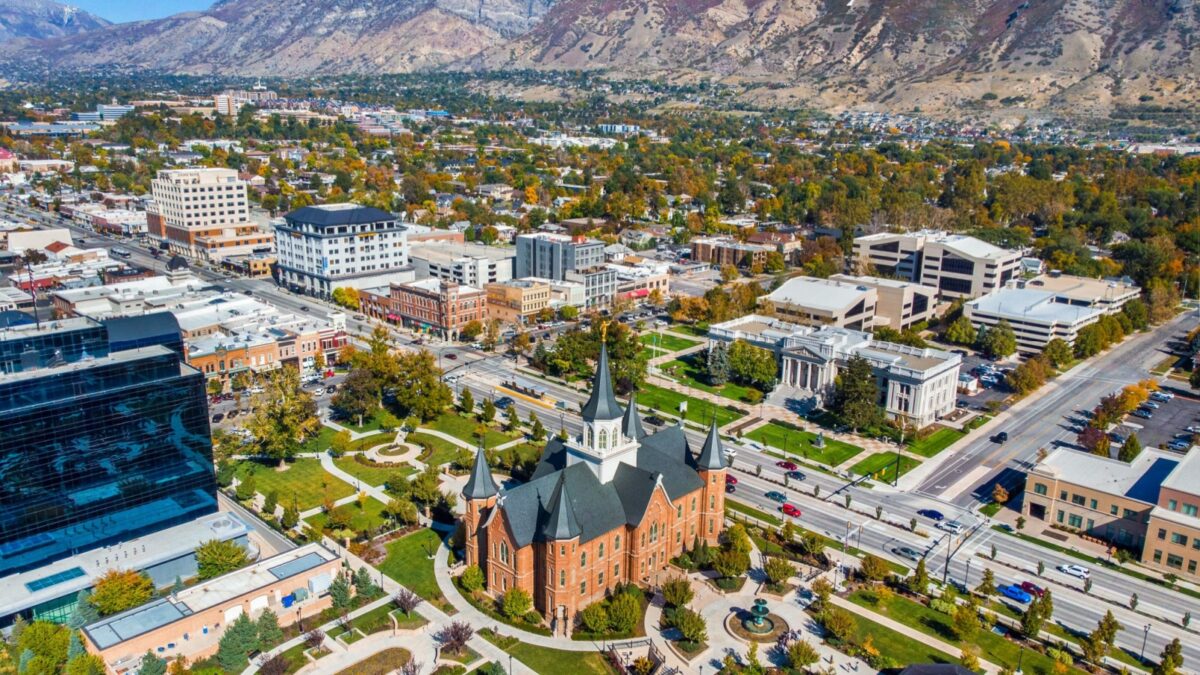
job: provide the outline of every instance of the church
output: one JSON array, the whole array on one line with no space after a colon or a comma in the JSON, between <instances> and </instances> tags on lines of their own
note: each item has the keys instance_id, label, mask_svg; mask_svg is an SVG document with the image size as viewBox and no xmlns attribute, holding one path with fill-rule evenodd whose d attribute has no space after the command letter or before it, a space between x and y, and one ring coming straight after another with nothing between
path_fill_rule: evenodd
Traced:
<instances>
[{"instance_id":1,"label":"church","mask_svg":"<svg viewBox=\"0 0 1200 675\"><path fill-rule=\"evenodd\" d=\"M680 425L649 435L644 431L633 395L623 411L613 391L606 347L602 347L590 397L582 410L583 434L565 441L557 438L548 443L529 482L503 491L493 481L483 450L479 451L464 489L466 562L483 570L488 591L498 598L514 586L530 593L535 607L557 631L571 625L580 609L604 598L617 584L656 585L667 579L663 573L670 559L690 550L698 540L715 546L723 529L726 461L715 421L700 452L694 454Z\"/></svg>"}]
</instances>

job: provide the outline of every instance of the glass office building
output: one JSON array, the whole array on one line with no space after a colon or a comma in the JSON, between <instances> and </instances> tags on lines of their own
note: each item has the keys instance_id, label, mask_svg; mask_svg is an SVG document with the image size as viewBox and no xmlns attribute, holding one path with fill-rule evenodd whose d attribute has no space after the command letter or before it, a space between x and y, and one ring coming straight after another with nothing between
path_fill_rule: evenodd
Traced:
<instances>
[{"instance_id":1,"label":"glass office building","mask_svg":"<svg viewBox=\"0 0 1200 675\"><path fill-rule=\"evenodd\" d=\"M169 314L98 322L87 319L72 319L0 331L0 576L30 570L84 551L184 523L217 510L211 441L203 374L184 363L178 326Z\"/></svg>"}]
</instances>

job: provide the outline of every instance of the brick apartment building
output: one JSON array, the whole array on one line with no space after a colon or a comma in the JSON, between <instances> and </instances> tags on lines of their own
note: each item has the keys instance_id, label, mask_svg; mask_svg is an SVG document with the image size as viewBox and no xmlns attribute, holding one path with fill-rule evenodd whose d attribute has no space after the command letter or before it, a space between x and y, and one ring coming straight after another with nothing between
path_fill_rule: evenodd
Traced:
<instances>
[{"instance_id":1,"label":"brick apartment building","mask_svg":"<svg viewBox=\"0 0 1200 675\"><path fill-rule=\"evenodd\" d=\"M372 317L402 324L416 329L435 332L447 338L455 338L464 325L472 321L485 321L487 317L487 294L484 290L434 278L399 284L392 283L385 289L379 288L360 291L361 310Z\"/></svg>"}]
</instances>

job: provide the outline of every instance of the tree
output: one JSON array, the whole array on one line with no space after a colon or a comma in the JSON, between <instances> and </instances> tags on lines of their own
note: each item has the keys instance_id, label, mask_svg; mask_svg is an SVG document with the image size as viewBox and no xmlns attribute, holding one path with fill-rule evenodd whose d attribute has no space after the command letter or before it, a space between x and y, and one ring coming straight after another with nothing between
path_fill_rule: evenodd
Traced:
<instances>
[{"instance_id":1,"label":"tree","mask_svg":"<svg viewBox=\"0 0 1200 675\"><path fill-rule=\"evenodd\" d=\"M1036 638L1049 615L1042 600L1050 592L1048 591L1041 597L1035 596L1029 604L1021 620L1021 629L1023 634L1027 637L1032 639Z\"/></svg>"},{"instance_id":2,"label":"tree","mask_svg":"<svg viewBox=\"0 0 1200 675\"><path fill-rule=\"evenodd\" d=\"M404 498L396 498L389 501L386 507L386 511L389 517L398 523L408 525L416 523L418 519L418 513L417 508L411 500Z\"/></svg>"},{"instance_id":3,"label":"tree","mask_svg":"<svg viewBox=\"0 0 1200 675\"><path fill-rule=\"evenodd\" d=\"M412 612L423 602L422 598L408 588L402 587L393 597L393 603L407 616L411 616Z\"/></svg>"},{"instance_id":4,"label":"tree","mask_svg":"<svg viewBox=\"0 0 1200 675\"><path fill-rule=\"evenodd\" d=\"M299 520L299 511L294 499L292 503L284 507L284 509L281 520L281 525L285 530L290 530L298 524Z\"/></svg>"},{"instance_id":5,"label":"tree","mask_svg":"<svg viewBox=\"0 0 1200 675\"><path fill-rule=\"evenodd\" d=\"M969 641L976 635L982 626L977 607L972 603L956 605L952 618L952 629L957 639L961 641Z\"/></svg>"},{"instance_id":6,"label":"tree","mask_svg":"<svg viewBox=\"0 0 1200 675\"><path fill-rule=\"evenodd\" d=\"M148 650L142 657L140 665L138 669L138 675L166 675L167 669L167 665L166 661L156 656L151 650Z\"/></svg>"},{"instance_id":7,"label":"tree","mask_svg":"<svg viewBox=\"0 0 1200 675\"><path fill-rule=\"evenodd\" d=\"M412 499L427 508L434 506L441 497L440 486L440 475L436 466L427 466L425 470L416 476L410 483L410 495Z\"/></svg>"},{"instance_id":8,"label":"tree","mask_svg":"<svg viewBox=\"0 0 1200 675\"><path fill-rule=\"evenodd\" d=\"M993 596L997 591L994 574L990 568L985 568L981 583L976 587L976 592L985 597Z\"/></svg>"},{"instance_id":9,"label":"tree","mask_svg":"<svg viewBox=\"0 0 1200 675\"><path fill-rule=\"evenodd\" d=\"M236 498L240 501L247 502L254 498L257 486L254 474L251 472L245 478L240 479L235 491Z\"/></svg>"},{"instance_id":10,"label":"tree","mask_svg":"<svg viewBox=\"0 0 1200 675\"><path fill-rule=\"evenodd\" d=\"M627 633L633 630L635 626L641 622L643 618L641 603L636 595L631 593L617 593L610 601L608 609L611 629L619 633Z\"/></svg>"},{"instance_id":11,"label":"tree","mask_svg":"<svg viewBox=\"0 0 1200 675\"><path fill-rule=\"evenodd\" d=\"M443 651L455 654L460 653L466 648L467 644L474 635L474 630L466 621L456 621L446 625L434 636L442 645Z\"/></svg>"},{"instance_id":12,"label":"tree","mask_svg":"<svg viewBox=\"0 0 1200 675\"><path fill-rule=\"evenodd\" d=\"M851 641L857 630L857 623L847 611L837 606L823 606L818 619L828 635L829 641L835 644L845 644Z\"/></svg>"},{"instance_id":13,"label":"tree","mask_svg":"<svg viewBox=\"0 0 1200 675\"><path fill-rule=\"evenodd\" d=\"M335 289L331 294L331 298L335 304L348 309L356 311L360 308L361 301L358 291L351 287L340 287Z\"/></svg>"},{"instance_id":14,"label":"tree","mask_svg":"<svg viewBox=\"0 0 1200 675\"><path fill-rule=\"evenodd\" d=\"M532 345L532 342L529 334L524 331L520 331L511 339L511 347L513 351L524 354L528 352Z\"/></svg>"},{"instance_id":15,"label":"tree","mask_svg":"<svg viewBox=\"0 0 1200 675\"><path fill-rule=\"evenodd\" d=\"M740 523L735 523L725 530L726 544L729 550L731 550L748 555L752 548L752 544L748 534L744 525Z\"/></svg>"},{"instance_id":16,"label":"tree","mask_svg":"<svg viewBox=\"0 0 1200 675\"><path fill-rule=\"evenodd\" d=\"M99 616L95 607L90 600L91 592L85 589L78 592L76 599L76 605L67 623L68 627L72 629L77 630L98 620Z\"/></svg>"},{"instance_id":17,"label":"tree","mask_svg":"<svg viewBox=\"0 0 1200 675\"><path fill-rule=\"evenodd\" d=\"M531 410L530 416L531 425L530 434L531 439L535 441L542 441L546 436L546 430L539 417L537 417Z\"/></svg>"},{"instance_id":18,"label":"tree","mask_svg":"<svg viewBox=\"0 0 1200 675\"><path fill-rule=\"evenodd\" d=\"M353 574L353 584L357 594L366 597L374 597L380 593L380 589L374 582L371 575L366 566L362 566Z\"/></svg>"},{"instance_id":19,"label":"tree","mask_svg":"<svg viewBox=\"0 0 1200 675\"><path fill-rule=\"evenodd\" d=\"M1004 504L1008 502L1010 496L1006 488L998 482L994 484L992 492L992 501L999 504Z\"/></svg>"},{"instance_id":20,"label":"tree","mask_svg":"<svg viewBox=\"0 0 1200 675\"><path fill-rule=\"evenodd\" d=\"M259 662L257 672L263 675L286 675L290 667L288 660L281 652L273 655L263 657Z\"/></svg>"},{"instance_id":21,"label":"tree","mask_svg":"<svg viewBox=\"0 0 1200 675\"><path fill-rule=\"evenodd\" d=\"M976 336L976 331L969 318L963 315L961 315L948 326L944 336L946 340L954 344L965 345L970 345L974 343Z\"/></svg>"},{"instance_id":22,"label":"tree","mask_svg":"<svg viewBox=\"0 0 1200 675\"><path fill-rule=\"evenodd\" d=\"M484 335L481 340L483 348L488 351L492 351L499 342L500 332L500 321L496 319L491 319L485 325Z\"/></svg>"},{"instance_id":23,"label":"tree","mask_svg":"<svg viewBox=\"0 0 1200 675\"><path fill-rule=\"evenodd\" d=\"M257 627L247 614L240 614L234 621L227 626L220 640L216 657L222 668L228 672L240 672L247 664L249 654L257 649L259 645Z\"/></svg>"},{"instance_id":24,"label":"tree","mask_svg":"<svg viewBox=\"0 0 1200 675\"><path fill-rule=\"evenodd\" d=\"M870 581L877 582L887 578L891 572L890 568L885 560L874 554L868 554L862 558L860 568L863 576Z\"/></svg>"},{"instance_id":25,"label":"tree","mask_svg":"<svg viewBox=\"0 0 1200 675\"><path fill-rule=\"evenodd\" d=\"M975 645L964 645L961 649L960 664L966 669L972 672L978 672L982 670L980 662L980 648Z\"/></svg>"},{"instance_id":26,"label":"tree","mask_svg":"<svg viewBox=\"0 0 1200 675\"><path fill-rule=\"evenodd\" d=\"M817 608L821 609L829 606L829 600L834 590L831 582L824 577L819 577L812 583L811 587L816 603Z\"/></svg>"},{"instance_id":27,"label":"tree","mask_svg":"<svg viewBox=\"0 0 1200 675\"><path fill-rule=\"evenodd\" d=\"M849 360L845 368L841 369L836 378L831 408L843 422L858 430L871 425L880 419L881 411L877 404L878 390L872 367L866 359L858 355L853 355Z\"/></svg>"},{"instance_id":28,"label":"tree","mask_svg":"<svg viewBox=\"0 0 1200 675\"><path fill-rule=\"evenodd\" d=\"M401 423L400 419L389 410L385 409L380 411L376 415L375 420L382 431L390 433L393 432L400 427Z\"/></svg>"},{"instance_id":29,"label":"tree","mask_svg":"<svg viewBox=\"0 0 1200 675\"><path fill-rule=\"evenodd\" d=\"M472 320L468 322L460 329L459 334L460 338L464 341L474 341L483 331L483 324L478 320Z\"/></svg>"},{"instance_id":30,"label":"tree","mask_svg":"<svg viewBox=\"0 0 1200 675\"><path fill-rule=\"evenodd\" d=\"M1111 609L1108 609L1104 617L1099 620L1096 632L1106 647L1106 651L1113 648L1117 637L1122 628L1121 625L1113 613Z\"/></svg>"},{"instance_id":31,"label":"tree","mask_svg":"<svg viewBox=\"0 0 1200 675\"><path fill-rule=\"evenodd\" d=\"M922 557L917 563L913 574L908 579L909 586L912 591L917 593L924 594L929 584L929 578L924 557Z\"/></svg>"},{"instance_id":32,"label":"tree","mask_svg":"<svg viewBox=\"0 0 1200 675\"><path fill-rule=\"evenodd\" d=\"M987 331L980 348L989 358L995 359L1008 357L1016 352L1017 346L1015 333L1009 323L1003 319Z\"/></svg>"},{"instance_id":33,"label":"tree","mask_svg":"<svg viewBox=\"0 0 1200 675\"><path fill-rule=\"evenodd\" d=\"M521 421L519 416L519 412L514 404L510 404L506 411L507 422L506 426L506 430L510 432L514 432L520 427Z\"/></svg>"},{"instance_id":34,"label":"tree","mask_svg":"<svg viewBox=\"0 0 1200 675\"><path fill-rule=\"evenodd\" d=\"M816 663L820 660L820 655L818 650L810 643L803 639L797 639L787 646L787 657L790 667L797 670L804 670Z\"/></svg>"},{"instance_id":35,"label":"tree","mask_svg":"<svg viewBox=\"0 0 1200 675\"><path fill-rule=\"evenodd\" d=\"M201 543L195 550L198 568L198 577L202 580L211 579L247 565L248 560L245 549L232 540L225 541L214 539Z\"/></svg>"},{"instance_id":36,"label":"tree","mask_svg":"<svg viewBox=\"0 0 1200 675\"><path fill-rule=\"evenodd\" d=\"M518 587L513 587L504 593L501 604L501 610L504 615L511 620L519 619L532 609L532 600L528 592Z\"/></svg>"},{"instance_id":37,"label":"tree","mask_svg":"<svg viewBox=\"0 0 1200 675\"><path fill-rule=\"evenodd\" d=\"M278 491L273 489L268 492L264 500L262 511L265 515L273 516L276 510L278 503Z\"/></svg>"},{"instance_id":38,"label":"tree","mask_svg":"<svg viewBox=\"0 0 1200 675\"><path fill-rule=\"evenodd\" d=\"M589 632L596 633L601 633L607 630L609 622L607 611L603 602L596 602L584 608L580 614L580 620L582 624Z\"/></svg>"},{"instance_id":39,"label":"tree","mask_svg":"<svg viewBox=\"0 0 1200 675\"><path fill-rule=\"evenodd\" d=\"M437 365L433 354L426 349L413 353L403 353L396 357L399 373L394 383L395 403L408 415L412 415L427 421L436 417L453 403L453 390L442 380L444 373Z\"/></svg>"},{"instance_id":40,"label":"tree","mask_svg":"<svg viewBox=\"0 0 1200 675\"><path fill-rule=\"evenodd\" d=\"M1120 448L1118 452L1118 457L1122 462L1131 463L1139 454L1143 449L1135 431L1128 436L1125 442Z\"/></svg>"},{"instance_id":41,"label":"tree","mask_svg":"<svg viewBox=\"0 0 1200 675\"><path fill-rule=\"evenodd\" d=\"M780 586L795 574L795 568L786 559L777 556L773 556L768 558L763 567L764 572L770 584L774 586Z\"/></svg>"},{"instance_id":42,"label":"tree","mask_svg":"<svg viewBox=\"0 0 1200 675\"><path fill-rule=\"evenodd\" d=\"M287 366L268 374L262 385L264 391L255 397L254 412L245 426L252 434L259 453L277 461L289 461L299 450L304 439L317 432L320 424L316 415L317 407L312 395L302 389L298 371L294 367Z\"/></svg>"},{"instance_id":43,"label":"tree","mask_svg":"<svg viewBox=\"0 0 1200 675\"><path fill-rule=\"evenodd\" d=\"M466 415L470 415L474 412L475 402L473 396L469 388L464 387L460 395L459 404L459 408L462 413Z\"/></svg>"},{"instance_id":44,"label":"tree","mask_svg":"<svg viewBox=\"0 0 1200 675\"><path fill-rule=\"evenodd\" d=\"M734 341L728 349L728 366L731 377L734 381L754 387L763 391L770 391L776 383L777 368L775 356L771 351L752 345L744 340L739 339Z\"/></svg>"},{"instance_id":45,"label":"tree","mask_svg":"<svg viewBox=\"0 0 1200 675\"><path fill-rule=\"evenodd\" d=\"M1054 338L1048 342L1042 353L1052 366L1058 368L1070 362L1074 356L1073 352L1069 344L1061 338Z\"/></svg>"},{"instance_id":46,"label":"tree","mask_svg":"<svg viewBox=\"0 0 1200 675\"><path fill-rule=\"evenodd\" d=\"M728 350L724 342L717 341L712 344L708 351L706 360L708 380L710 385L716 387L722 386L728 381L730 374L730 366Z\"/></svg>"},{"instance_id":47,"label":"tree","mask_svg":"<svg viewBox=\"0 0 1200 675\"><path fill-rule=\"evenodd\" d=\"M1181 642L1178 638L1174 638L1164 649L1160 656L1159 662L1152 671L1152 675L1175 675L1183 665L1184 661L1182 654L1182 646Z\"/></svg>"},{"instance_id":48,"label":"tree","mask_svg":"<svg viewBox=\"0 0 1200 675\"><path fill-rule=\"evenodd\" d=\"M282 642L284 637L283 632L279 625L278 616L270 609L265 609L256 622L259 649L269 649L277 645Z\"/></svg>"},{"instance_id":49,"label":"tree","mask_svg":"<svg viewBox=\"0 0 1200 675\"><path fill-rule=\"evenodd\" d=\"M681 607L685 606L692 600L694 593L690 581L684 577L677 577L669 580L663 584L662 589L664 601L668 607Z\"/></svg>"},{"instance_id":50,"label":"tree","mask_svg":"<svg viewBox=\"0 0 1200 675\"><path fill-rule=\"evenodd\" d=\"M351 370L331 400L330 405L340 418L355 420L361 425L364 419L378 409L380 400L380 388L379 383L373 374L364 367L356 367Z\"/></svg>"},{"instance_id":51,"label":"tree","mask_svg":"<svg viewBox=\"0 0 1200 675\"><path fill-rule=\"evenodd\" d=\"M350 585L343 574L337 574L329 588L333 607L343 611L351 605L351 589Z\"/></svg>"},{"instance_id":52,"label":"tree","mask_svg":"<svg viewBox=\"0 0 1200 675\"><path fill-rule=\"evenodd\" d=\"M68 661L65 670L61 671L66 675L103 675L107 672L106 665L102 659L96 655L84 653L79 655ZM41 667L29 667L26 672L31 675L40 671Z\"/></svg>"},{"instance_id":53,"label":"tree","mask_svg":"<svg viewBox=\"0 0 1200 675\"><path fill-rule=\"evenodd\" d=\"M1110 440L1107 434L1100 429L1089 424L1077 436L1077 443L1086 450L1091 453L1105 457L1109 457Z\"/></svg>"},{"instance_id":54,"label":"tree","mask_svg":"<svg viewBox=\"0 0 1200 675\"><path fill-rule=\"evenodd\" d=\"M481 410L479 420L485 424L490 424L495 417L496 409L493 401L489 398L484 401Z\"/></svg>"},{"instance_id":55,"label":"tree","mask_svg":"<svg viewBox=\"0 0 1200 675\"><path fill-rule=\"evenodd\" d=\"M676 609L672 618L672 624L680 633L683 639L692 643L704 643L707 639L707 625L703 618L695 611L686 607L681 607Z\"/></svg>"},{"instance_id":56,"label":"tree","mask_svg":"<svg viewBox=\"0 0 1200 675\"><path fill-rule=\"evenodd\" d=\"M100 577L94 585L90 600L101 616L107 616L147 603L153 596L154 587L152 581L142 573L132 570L115 570L110 570Z\"/></svg>"},{"instance_id":57,"label":"tree","mask_svg":"<svg viewBox=\"0 0 1200 675\"><path fill-rule=\"evenodd\" d=\"M465 568L459 580L460 585L469 592L474 592L483 588L485 581L483 573L477 565L471 565Z\"/></svg>"},{"instance_id":58,"label":"tree","mask_svg":"<svg viewBox=\"0 0 1200 675\"><path fill-rule=\"evenodd\" d=\"M20 654L18 672L24 674L53 675L59 672L67 661L68 650L72 631L66 627L42 620L38 620L24 626L19 635L11 638L15 645L15 653ZM7 649L7 645L0 645L0 650Z\"/></svg>"}]
</instances>

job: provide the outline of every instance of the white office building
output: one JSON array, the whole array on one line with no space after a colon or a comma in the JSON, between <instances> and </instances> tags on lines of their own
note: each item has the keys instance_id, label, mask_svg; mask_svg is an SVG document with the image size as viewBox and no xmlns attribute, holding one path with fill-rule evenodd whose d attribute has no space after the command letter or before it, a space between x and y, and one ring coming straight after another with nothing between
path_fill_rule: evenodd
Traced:
<instances>
[{"instance_id":1,"label":"white office building","mask_svg":"<svg viewBox=\"0 0 1200 675\"><path fill-rule=\"evenodd\" d=\"M435 278L481 289L490 283L501 283L513 278L516 249L504 248L471 243L461 244L443 241L429 241L412 245L410 257L418 279Z\"/></svg>"},{"instance_id":2,"label":"white office building","mask_svg":"<svg viewBox=\"0 0 1200 675\"><path fill-rule=\"evenodd\" d=\"M809 277L794 277L763 298L783 320L803 325L844 327L859 330L869 330L874 326L877 297L877 292L874 288L860 284L834 280Z\"/></svg>"},{"instance_id":3,"label":"white office building","mask_svg":"<svg viewBox=\"0 0 1200 675\"><path fill-rule=\"evenodd\" d=\"M857 237L854 241L854 257L862 263L870 264L879 276L899 278L937 288L942 298L973 298L1000 289L1011 279L1020 274L1022 251L1003 249L973 237L937 231L920 231L909 233L881 233Z\"/></svg>"},{"instance_id":4,"label":"white office building","mask_svg":"<svg viewBox=\"0 0 1200 675\"><path fill-rule=\"evenodd\" d=\"M292 212L275 222L277 246L277 262L280 282L298 291L321 297L329 297L336 288L349 287L357 289L372 288L415 280L415 273L409 262L409 248L406 229L393 214L374 208L348 203L304 207Z\"/></svg>"},{"instance_id":5,"label":"white office building","mask_svg":"<svg viewBox=\"0 0 1200 675\"><path fill-rule=\"evenodd\" d=\"M159 171L151 186L154 202L147 220L147 230L153 238L167 242L171 251L192 258L220 259L232 255L242 255L271 248L273 237L256 223L251 221L246 181L240 179L236 170L220 168L194 168Z\"/></svg>"}]
</instances>

